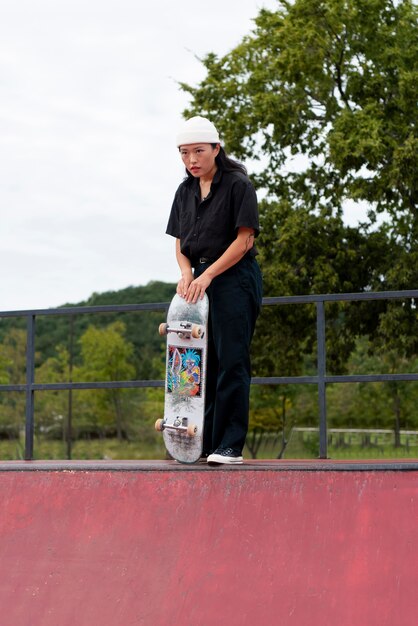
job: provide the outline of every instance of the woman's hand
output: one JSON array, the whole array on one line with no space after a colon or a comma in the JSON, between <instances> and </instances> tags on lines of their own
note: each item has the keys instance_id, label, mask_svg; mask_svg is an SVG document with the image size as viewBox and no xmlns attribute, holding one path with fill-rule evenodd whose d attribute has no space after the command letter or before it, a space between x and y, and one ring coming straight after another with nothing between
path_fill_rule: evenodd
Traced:
<instances>
[{"instance_id":1,"label":"woman's hand","mask_svg":"<svg viewBox=\"0 0 418 626\"><path fill-rule=\"evenodd\" d=\"M189 285L186 293L185 298L188 303L196 303L200 297L202 300L206 291L213 279L205 272L197 278L193 280Z\"/></svg>"},{"instance_id":2,"label":"woman's hand","mask_svg":"<svg viewBox=\"0 0 418 626\"><path fill-rule=\"evenodd\" d=\"M191 269L190 272L183 272L182 276L177 285L177 289L176 290L177 294L184 298L186 298L187 294L190 284L193 280L193 275Z\"/></svg>"}]
</instances>

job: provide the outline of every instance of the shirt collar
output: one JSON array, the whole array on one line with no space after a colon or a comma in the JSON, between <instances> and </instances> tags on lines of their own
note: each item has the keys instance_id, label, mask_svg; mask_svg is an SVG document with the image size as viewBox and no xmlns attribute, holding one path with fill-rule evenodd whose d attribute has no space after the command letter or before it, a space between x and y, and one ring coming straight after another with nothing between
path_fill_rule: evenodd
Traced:
<instances>
[{"instance_id":1,"label":"shirt collar","mask_svg":"<svg viewBox=\"0 0 418 626\"><path fill-rule=\"evenodd\" d=\"M220 183L222 178L222 174L223 174L222 170L218 168L216 172L215 173L212 183L212 185L216 185Z\"/></svg>"},{"instance_id":2,"label":"shirt collar","mask_svg":"<svg viewBox=\"0 0 418 626\"><path fill-rule=\"evenodd\" d=\"M191 186L197 195L200 197L200 193L199 178L189 177L190 182ZM210 187L218 185L221 182L222 178L223 172L219 167L215 173L215 174Z\"/></svg>"}]
</instances>

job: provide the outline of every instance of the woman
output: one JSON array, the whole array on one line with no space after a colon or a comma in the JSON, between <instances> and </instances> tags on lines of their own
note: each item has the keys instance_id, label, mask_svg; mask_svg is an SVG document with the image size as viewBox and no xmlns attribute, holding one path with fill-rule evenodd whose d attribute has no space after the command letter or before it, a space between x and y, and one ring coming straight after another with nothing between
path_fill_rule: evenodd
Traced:
<instances>
[{"instance_id":1,"label":"woman","mask_svg":"<svg viewBox=\"0 0 418 626\"><path fill-rule=\"evenodd\" d=\"M229 158L221 146L217 129L208 119L198 116L185 121L177 136L177 146L186 169L187 177L180 185L175 195L166 232L176 238L176 257L181 273L176 291L189 302L195 302L207 292L210 306L203 457L210 463L243 463L242 453L248 429L250 384L251 378L250 345L261 304L262 282L260 270L255 257L254 239L259 235L258 211L256 194L243 166Z\"/></svg>"}]
</instances>

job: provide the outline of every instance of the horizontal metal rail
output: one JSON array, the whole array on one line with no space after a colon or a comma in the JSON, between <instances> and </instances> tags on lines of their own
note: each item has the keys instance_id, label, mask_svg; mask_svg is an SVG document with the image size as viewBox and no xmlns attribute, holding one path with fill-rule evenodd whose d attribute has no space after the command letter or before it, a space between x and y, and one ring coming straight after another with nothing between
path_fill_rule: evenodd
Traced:
<instances>
[{"instance_id":1,"label":"horizontal metal rail","mask_svg":"<svg viewBox=\"0 0 418 626\"><path fill-rule=\"evenodd\" d=\"M160 311L167 310L170 302L164 303L147 303L139 304L117 305L76 306L42 309L29 310L9 311L0 312L0 318L15 317L26 317L34 315L37 317L42 316L57 316L66 315L89 314L126 312L149 311Z\"/></svg>"},{"instance_id":2,"label":"horizontal metal rail","mask_svg":"<svg viewBox=\"0 0 418 626\"><path fill-rule=\"evenodd\" d=\"M371 292L270 297L263 298L263 306L314 304L316 308L317 330L317 376L289 376L253 377L251 383L258 385L313 384L318 387L319 417L319 455L321 459L327 458L326 388L327 384L342 383L405 381L418 381L418 373L331 376L326 374L326 352L325 303L404 299L418 299L418 290ZM8 384L0 385L0 392L26 392L25 460L33 460L34 426L34 393L40 391L110 389L118 389L164 387L164 380L107 381L99 382L72 382L41 384L35 383L35 340L36 318L43 316L68 316L94 314L139 312L144 311L167 311L170 303L151 303L120 305L76 306L43 309L8 311L0 312L0 318L27 318L26 384Z\"/></svg>"}]
</instances>

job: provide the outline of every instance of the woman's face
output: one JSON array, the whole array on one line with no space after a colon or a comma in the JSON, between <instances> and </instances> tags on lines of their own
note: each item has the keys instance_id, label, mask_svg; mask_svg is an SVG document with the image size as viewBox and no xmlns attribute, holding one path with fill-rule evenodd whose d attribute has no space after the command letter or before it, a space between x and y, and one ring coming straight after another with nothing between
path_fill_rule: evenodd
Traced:
<instances>
[{"instance_id":1,"label":"woman's face","mask_svg":"<svg viewBox=\"0 0 418 626\"><path fill-rule=\"evenodd\" d=\"M196 144L189 144L180 146L179 149L183 162L188 171L196 178L213 176L217 168L216 166L215 159L219 152L220 146L218 143L215 148L209 143L200 143Z\"/></svg>"}]
</instances>

